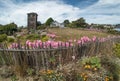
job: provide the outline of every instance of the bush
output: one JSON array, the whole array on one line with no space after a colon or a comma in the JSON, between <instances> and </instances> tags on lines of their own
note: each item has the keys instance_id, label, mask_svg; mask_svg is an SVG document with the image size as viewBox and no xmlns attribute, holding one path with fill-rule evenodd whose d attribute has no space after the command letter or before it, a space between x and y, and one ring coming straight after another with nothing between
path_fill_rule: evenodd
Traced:
<instances>
[{"instance_id":1,"label":"bush","mask_svg":"<svg viewBox=\"0 0 120 81\"><path fill-rule=\"evenodd\" d=\"M43 42L48 41L49 37L45 35L43 35L41 39Z\"/></svg>"},{"instance_id":2,"label":"bush","mask_svg":"<svg viewBox=\"0 0 120 81\"><path fill-rule=\"evenodd\" d=\"M120 43L119 43L115 45L113 49L114 50L114 54L119 58L120 58Z\"/></svg>"},{"instance_id":3,"label":"bush","mask_svg":"<svg viewBox=\"0 0 120 81\"><path fill-rule=\"evenodd\" d=\"M40 39L40 36L37 34L29 34L31 35L27 35L26 38L28 40L36 40Z\"/></svg>"},{"instance_id":4,"label":"bush","mask_svg":"<svg viewBox=\"0 0 120 81\"><path fill-rule=\"evenodd\" d=\"M1 36L0 34L0 42L6 41L7 39L7 35L6 34L2 34Z\"/></svg>"},{"instance_id":5,"label":"bush","mask_svg":"<svg viewBox=\"0 0 120 81\"><path fill-rule=\"evenodd\" d=\"M14 38L9 38L11 37L7 38L7 41L11 43L12 42L14 42Z\"/></svg>"},{"instance_id":6,"label":"bush","mask_svg":"<svg viewBox=\"0 0 120 81\"><path fill-rule=\"evenodd\" d=\"M38 30L45 29L46 29L46 27L42 25L43 26L38 26L37 28Z\"/></svg>"},{"instance_id":7,"label":"bush","mask_svg":"<svg viewBox=\"0 0 120 81\"><path fill-rule=\"evenodd\" d=\"M35 70L31 68L28 68L27 70L27 74L30 76L34 75L35 74Z\"/></svg>"},{"instance_id":8,"label":"bush","mask_svg":"<svg viewBox=\"0 0 120 81\"><path fill-rule=\"evenodd\" d=\"M86 57L82 59L82 64L86 66L85 67L89 68L88 67L99 69L101 68L101 61L99 57L93 56L95 57Z\"/></svg>"},{"instance_id":9,"label":"bush","mask_svg":"<svg viewBox=\"0 0 120 81\"><path fill-rule=\"evenodd\" d=\"M120 32L112 29L108 29L108 31L107 32L111 34L120 35Z\"/></svg>"},{"instance_id":10,"label":"bush","mask_svg":"<svg viewBox=\"0 0 120 81\"><path fill-rule=\"evenodd\" d=\"M101 62L104 66L104 68L105 66L108 71L108 75L107 73L108 77L110 74L113 78L113 80L111 81L119 81L120 75L119 77L120 71L120 65L115 61L116 59L115 58L103 57L101 58Z\"/></svg>"}]
</instances>

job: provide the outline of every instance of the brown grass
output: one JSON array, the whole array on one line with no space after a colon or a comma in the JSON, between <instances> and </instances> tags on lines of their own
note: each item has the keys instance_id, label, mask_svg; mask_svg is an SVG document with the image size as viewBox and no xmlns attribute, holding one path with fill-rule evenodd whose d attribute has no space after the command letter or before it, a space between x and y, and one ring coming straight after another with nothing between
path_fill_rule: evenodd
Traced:
<instances>
[{"instance_id":1,"label":"brown grass","mask_svg":"<svg viewBox=\"0 0 120 81\"><path fill-rule=\"evenodd\" d=\"M112 35L110 34L96 31L91 31L80 29L64 28L51 28L47 30L51 33L55 33L58 37L55 39L58 40L65 41L71 39L79 39L83 36L87 36L91 38L91 37L95 36L100 37L107 37L108 35Z\"/></svg>"}]
</instances>

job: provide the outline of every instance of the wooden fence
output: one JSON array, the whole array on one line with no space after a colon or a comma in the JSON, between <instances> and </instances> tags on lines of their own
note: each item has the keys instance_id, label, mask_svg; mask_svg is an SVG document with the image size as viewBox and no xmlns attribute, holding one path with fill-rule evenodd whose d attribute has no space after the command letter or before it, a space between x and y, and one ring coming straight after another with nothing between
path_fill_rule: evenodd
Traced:
<instances>
[{"instance_id":1,"label":"wooden fence","mask_svg":"<svg viewBox=\"0 0 120 81\"><path fill-rule=\"evenodd\" d=\"M5 44L0 44L0 65L11 65L15 66L17 65L21 66L26 65L29 67L39 69L53 69L59 65L61 64L64 65L62 64L67 64L69 62L76 61L82 57L83 56L89 56L97 54L101 54L110 53L110 52L112 49L113 44L119 42L120 40L120 38L112 38L103 42L98 41L94 42L90 42L83 44L78 45L77 43L76 45L69 47L63 47L59 46L58 48L47 48L31 49L28 48L24 49L23 50L21 46L19 49L8 49L8 46Z\"/></svg>"}]
</instances>

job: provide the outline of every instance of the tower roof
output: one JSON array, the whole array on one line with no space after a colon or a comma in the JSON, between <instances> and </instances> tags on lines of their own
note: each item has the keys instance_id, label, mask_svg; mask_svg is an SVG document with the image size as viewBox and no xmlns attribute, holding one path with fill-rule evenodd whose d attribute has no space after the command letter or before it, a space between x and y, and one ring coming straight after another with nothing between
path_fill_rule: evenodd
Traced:
<instances>
[{"instance_id":1,"label":"tower roof","mask_svg":"<svg viewBox=\"0 0 120 81\"><path fill-rule=\"evenodd\" d=\"M38 17L38 14L34 12L30 12L32 13L28 13L28 15L33 14L37 15Z\"/></svg>"}]
</instances>

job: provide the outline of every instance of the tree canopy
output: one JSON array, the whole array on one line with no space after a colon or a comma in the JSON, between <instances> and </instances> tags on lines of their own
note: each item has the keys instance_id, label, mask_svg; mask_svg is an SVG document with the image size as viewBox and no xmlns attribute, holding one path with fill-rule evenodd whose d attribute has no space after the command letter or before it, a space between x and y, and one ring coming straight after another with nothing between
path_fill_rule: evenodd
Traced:
<instances>
[{"instance_id":1,"label":"tree canopy","mask_svg":"<svg viewBox=\"0 0 120 81\"><path fill-rule=\"evenodd\" d=\"M83 28L87 27L87 24L84 18L80 18L75 21L71 21L73 22L68 26L73 27L78 27Z\"/></svg>"},{"instance_id":2,"label":"tree canopy","mask_svg":"<svg viewBox=\"0 0 120 81\"><path fill-rule=\"evenodd\" d=\"M69 23L70 24L69 20L64 20L64 22L63 22L66 28L67 26L68 28Z\"/></svg>"},{"instance_id":3,"label":"tree canopy","mask_svg":"<svg viewBox=\"0 0 120 81\"><path fill-rule=\"evenodd\" d=\"M15 23L11 23L9 24L0 26L0 34L4 34L11 35L15 32L17 31L17 25Z\"/></svg>"},{"instance_id":4,"label":"tree canopy","mask_svg":"<svg viewBox=\"0 0 120 81\"><path fill-rule=\"evenodd\" d=\"M54 21L50 16L50 19L49 17L45 23L46 26L50 26L50 24Z\"/></svg>"}]
</instances>

